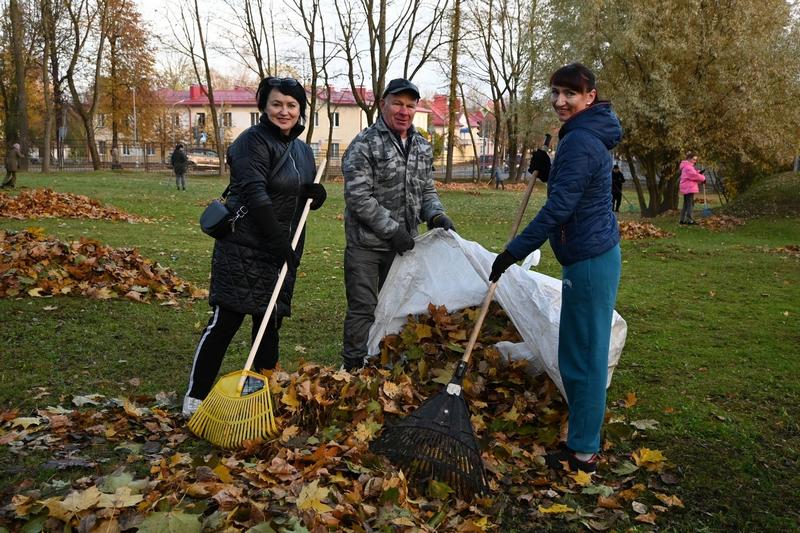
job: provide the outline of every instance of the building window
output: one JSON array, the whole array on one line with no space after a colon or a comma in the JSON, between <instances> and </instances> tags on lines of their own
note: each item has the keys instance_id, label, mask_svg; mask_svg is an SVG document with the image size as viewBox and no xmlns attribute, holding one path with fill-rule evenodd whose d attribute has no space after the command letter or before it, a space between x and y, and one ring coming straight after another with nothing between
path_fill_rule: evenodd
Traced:
<instances>
[{"instance_id":1,"label":"building window","mask_svg":"<svg viewBox=\"0 0 800 533\"><path fill-rule=\"evenodd\" d=\"M259 121L259 117L260 117L259 113L254 112L250 112L250 124L251 126L256 125Z\"/></svg>"},{"instance_id":2,"label":"building window","mask_svg":"<svg viewBox=\"0 0 800 533\"><path fill-rule=\"evenodd\" d=\"M319 125L319 112L315 112L314 115L314 127L318 127Z\"/></svg>"},{"instance_id":3,"label":"building window","mask_svg":"<svg viewBox=\"0 0 800 533\"><path fill-rule=\"evenodd\" d=\"M100 155L104 155L106 151L106 141L99 141L98 144L98 151Z\"/></svg>"},{"instance_id":4,"label":"building window","mask_svg":"<svg viewBox=\"0 0 800 533\"><path fill-rule=\"evenodd\" d=\"M340 123L339 122L339 114L338 112L334 112L332 115L332 119L333 127L339 127Z\"/></svg>"},{"instance_id":5,"label":"building window","mask_svg":"<svg viewBox=\"0 0 800 533\"><path fill-rule=\"evenodd\" d=\"M315 159L319 157L320 151L320 142L313 142L315 143L310 143L310 146L314 155Z\"/></svg>"},{"instance_id":6,"label":"building window","mask_svg":"<svg viewBox=\"0 0 800 533\"><path fill-rule=\"evenodd\" d=\"M224 113L223 114L223 127L231 127L232 125L232 113L230 112L226 112Z\"/></svg>"},{"instance_id":7,"label":"building window","mask_svg":"<svg viewBox=\"0 0 800 533\"><path fill-rule=\"evenodd\" d=\"M202 127L204 127L206 123L206 117L205 113L196 113L196 122L197 126Z\"/></svg>"},{"instance_id":8,"label":"building window","mask_svg":"<svg viewBox=\"0 0 800 533\"><path fill-rule=\"evenodd\" d=\"M147 157L148 156L154 156L155 154L155 148L153 144L152 143L148 143L145 148Z\"/></svg>"},{"instance_id":9,"label":"building window","mask_svg":"<svg viewBox=\"0 0 800 533\"><path fill-rule=\"evenodd\" d=\"M175 113L173 116L173 126L177 127L181 127L181 118L179 114Z\"/></svg>"},{"instance_id":10,"label":"building window","mask_svg":"<svg viewBox=\"0 0 800 533\"><path fill-rule=\"evenodd\" d=\"M331 158L340 158L339 143L331 143L329 146L329 154Z\"/></svg>"},{"instance_id":11,"label":"building window","mask_svg":"<svg viewBox=\"0 0 800 533\"><path fill-rule=\"evenodd\" d=\"M101 127L99 128L105 127L105 114L100 112L97 116L97 127Z\"/></svg>"},{"instance_id":12,"label":"building window","mask_svg":"<svg viewBox=\"0 0 800 533\"><path fill-rule=\"evenodd\" d=\"M123 143L122 148L122 153L127 156L131 155L131 147L129 144L125 143Z\"/></svg>"}]
</instances>

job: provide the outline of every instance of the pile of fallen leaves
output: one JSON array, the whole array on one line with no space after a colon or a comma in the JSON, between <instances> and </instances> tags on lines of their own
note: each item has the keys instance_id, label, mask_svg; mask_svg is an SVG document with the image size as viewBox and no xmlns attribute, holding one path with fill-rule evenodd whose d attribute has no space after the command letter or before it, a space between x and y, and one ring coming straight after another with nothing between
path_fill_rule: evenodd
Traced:
<instances>
[{"instance_id":1,"label":"pile of fallen leaves","mask_svg":"<svg viewBox=\"0 0 800 533\"><path fill-rule=\"evenodd\" d=\"M141 256L136 249L114 248L102 245L99 241L81 237L80 241L65 242L44 234L42 228L29 228L22 231L10 231L0 230L0 298L24 296L40 297L63 295L81 295L97 299L124 297L133 300L147 302L157 300L166 305L176 305L176 298L206 298L207 290L198 288L180 278L171 270Z\"/></svg>"},{"instance_id":2,"label":"pile of fallen leaves","mask_svg":"<svg viewBox=\"0 0 800 533\"><path fill-rule=\"evenodd\" d=\"M153 398L110 399L98 396L74 396L70 407L48 407L22 417L18 412L0 413L0 443L19 456L45 452L51 459L44 467L57 471L38 482L28 478L3 489L0 519L9 529L108 531L276 531L501 531L557 521L560 528L625 529L637 523L656 524L667 511L684 505L669 487L679 481L661 452L633 445L636 440L659 424L653 420L627 420L623 414L612 413L606 425L603 460L597 473L548 471L543 464L544 447L553 447L565 431L566 405L548 378L528 376L525 362L506 363L491 345L499 339L519 339L503 310L492 307L463 386L489 478L490 495L475 501L461 501L446 484L434 480L419 486L385 460L369 451L369 444L393 418L413 411L426 397L444 390L478 312L473 308L450 314L443 307L431 308L431 315L410 319L401 334L384 339L380 364L354 375L306 362L296 372L276 371L270 375L270 387L281 423L280 435L268 442L252 442L236 453L215 449L188 434L178 414L174 393ZM630 408L637 400L632 392L621 406ZM84 473L65 481L67 469ZM621 443L632 453L616 452ZM105 475L97 475L107 461Z\"/></svg>"},{"instance_id":3,"label":"pile of fallen leaves","mask_svg":"<svg viewBox=\"0 0 800 533\"><path fill-rule=\"evenodd\" d=\"M45 187L44 189L22 189L18 195L0 193L0 217L19 219L48 218L77 218L119 220L132 223L149 221L145 218L129 214L112 206L104 206L96 200L86 196L69 193L59 193Z\"/></svg>"},{"instance_id":4,"label":"pile of fallen leaves","mask_svg":"<svg viewBox=\"0 0 800 533\"><path fill-rule=\"evenodd\" d=\"M652 224L643 222L619 220L619 224L620 234L622 239L631 240L657 238L667 238L675 235L663 230Z\"/></svg>"},{"instance_id":5,"label":"pile of fallen leaves","mask_svg":"<svg viewBox=\"0 0 800 533\"><path fill-rule=\"evenodd\" d=\"M708 229L721 231L730 230L745 223L743 219L728 215L718 214L699 219L699 224L703 227Z\"/></svg>"}]
</instances>

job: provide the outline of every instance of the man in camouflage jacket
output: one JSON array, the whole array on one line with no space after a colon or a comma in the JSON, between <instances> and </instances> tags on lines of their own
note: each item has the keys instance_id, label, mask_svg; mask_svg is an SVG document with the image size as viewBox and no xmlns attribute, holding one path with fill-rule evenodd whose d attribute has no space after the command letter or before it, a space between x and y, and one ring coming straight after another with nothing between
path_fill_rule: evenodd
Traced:
<instances>
[{"instance_id":1,"label":"man in camouflage jacket","mask_svg":"<svg viewBox=\"0 0 800 533\"><path fill-rule=\"evenodd\" d=\"M433 159L431 145L413 128L413 119L420 94L415 85L404 79L394 79L387 85L380 102L381 115L374 124L357 135L344 154L342 164L344 178L346 247L344 264L347 307L343 337L343 366L348 371L361 367L367 354L368 333L373 321L378 295L395 256L411 250L421 222L427 222L429 229L440 227L446 230L455 230L452 221L446 216L433 182Z\"/></svg>"}]
</instances>

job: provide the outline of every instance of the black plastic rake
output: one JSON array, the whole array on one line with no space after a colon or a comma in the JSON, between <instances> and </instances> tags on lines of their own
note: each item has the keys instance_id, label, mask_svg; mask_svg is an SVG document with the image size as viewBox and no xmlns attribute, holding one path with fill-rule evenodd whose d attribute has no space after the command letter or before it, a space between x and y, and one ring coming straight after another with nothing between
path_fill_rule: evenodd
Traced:
<instances>
[{"instance_id":1,"label":"black plastic rake","mask_svg":"<svg viewBox=\"0 0 800 533\"><path fill-rule=\"evenodd\" d=\"M462 393L462 385L472 351L495 290L496 283L491 283L464 355L458 364L451 380L446 389L425 401L417 410L395 424L386 428L378 439L371 446L372 451L385 456L394 464L405 470L409 479L414 479L419 486L431 479L446 483L463 499L488 493L484 468L475 434L471 424L470 412Z\"/></svg>"},{"instance_id":2,"label":"black plastic rake","mask_svg":"<svg viewBox=\"0 0 800 533\"><path fill-rule=\"evenodd\" d=\"M462 393L462 384L476 341L494 295L497 283L492 281L489 286L463 356L458 363L454 374L445 390L426 400L417 410L393 425L387 427L371 446L372 451L385 456L394 464L405 471L409 479L413 479L419 487L431 479L446 483L463 499L488 493L486 476L477 440L471 422L470 412ZM513 224L509 240L513 239L518 229L534 187L538 172L534 173L527 186ZM550 138L549 134L545 137L544 150L549 144Z\"/></svg>"}]
</instances>

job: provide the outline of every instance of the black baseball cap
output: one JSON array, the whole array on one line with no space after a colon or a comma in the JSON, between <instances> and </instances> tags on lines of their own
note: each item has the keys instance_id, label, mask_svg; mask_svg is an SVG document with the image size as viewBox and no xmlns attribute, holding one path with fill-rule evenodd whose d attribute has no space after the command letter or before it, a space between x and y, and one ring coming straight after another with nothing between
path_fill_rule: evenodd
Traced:
<instances>
[{"instance_id":1,"label":"black baseball cap","mask_svg":"<svg viewBox=\"0 0 800 533\"><path fill-rule=\"evenodd\" d=\"M389 94L397 94L405 92L412 93L414 97L418 100L420 99L420 94L418 88L413 83L406 79L402 78L397 78L390 81L383 92L382 98L385 98Z\"/></svg>"}]
</instances>

